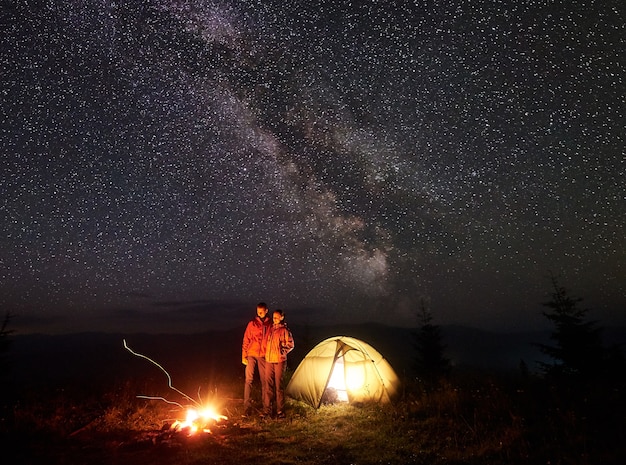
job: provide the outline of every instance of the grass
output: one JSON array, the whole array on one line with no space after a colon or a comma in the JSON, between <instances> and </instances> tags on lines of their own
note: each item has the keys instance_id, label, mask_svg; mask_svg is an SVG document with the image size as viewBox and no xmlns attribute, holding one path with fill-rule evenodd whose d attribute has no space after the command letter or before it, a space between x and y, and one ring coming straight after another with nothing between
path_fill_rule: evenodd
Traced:
<instances>
[{"instance_id":1,"label":"grass","mask_svg":"<svg viewBox=\"0 0 626 465\"><path fill-rule=\"evenodd\" d=\"M22 393L10 402L5 398L0 446L4 456L12 458L12 463L167 464L315 464L540 464L622 464L625 457L625 402L622 390L615 388L565 396L538 380L513 381L477 375L456 378L427 391L419 383L405 382L404 394L393 403L385 405L324 405L317 410L298 402L288 401L287 418L283 420L263 419L258 417L242 418L241 379L207 389L208 396L229 419L210 434L187 437L181 434L165 439L161 429L184 414L179 407L160 401L137 399L136 394L149 392L171 398L172 390L150 391L151 387L125 381L97 389L77 386L73 389L37 390Z\"/></svg>"}]
</instances>

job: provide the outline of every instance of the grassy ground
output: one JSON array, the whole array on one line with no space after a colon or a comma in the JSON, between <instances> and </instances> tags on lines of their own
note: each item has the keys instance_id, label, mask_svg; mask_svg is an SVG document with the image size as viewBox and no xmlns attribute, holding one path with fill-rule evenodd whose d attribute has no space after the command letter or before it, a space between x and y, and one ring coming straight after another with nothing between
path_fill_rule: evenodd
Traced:
<instances>
[{"instance_id":1,"label":"grassy ground","mask_svg":"<svg viewBox=\"0 0 626 465\"><path fill-rule=\"evenodd\" d=\"M483 375L448 382L426 392L420 384L407 384L401 397L389 405L326 405L317 410L295 401L288 402L287 419L263 419L258 416L242 417L241 387L239 379L206 390L205 400L215 405L228 419L211 426L211 432L191 436L167 429L175 419L182 419L185 413L177 406L161 401L136 398L151 387L125 382L96 391L85 386L46 392L45 388L25 393L13 400L4 399L0 448L4 456L19 464L253 464L494 464L622 464L626 457L623 395L615 389L573 397L554 392L540 382L494 380ZM182 400L167 389L157 393L171 399Z\"/></svg>"}]
</instances>

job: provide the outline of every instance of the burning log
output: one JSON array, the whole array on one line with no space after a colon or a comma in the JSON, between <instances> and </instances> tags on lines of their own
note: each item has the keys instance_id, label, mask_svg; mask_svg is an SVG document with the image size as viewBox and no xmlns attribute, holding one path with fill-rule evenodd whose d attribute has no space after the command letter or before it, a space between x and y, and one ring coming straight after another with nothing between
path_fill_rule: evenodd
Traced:
<instances>
[{"instance_id":1,"label":"burning log","mask_svg":"<svg viewBox=\"0 0 626 465\"><path fill-rule=\"evenodd\" d=\"M227 420L226 416L215 413L212 408L206 408L199 411L190 407L187 411L187 415L185 421L175 421L171 428L172 429L181 431L185 431L190 435L194 434L200 431L207 433L212 433L210 426L218 423L223 420Z\"/></svg>"}]
</instances>

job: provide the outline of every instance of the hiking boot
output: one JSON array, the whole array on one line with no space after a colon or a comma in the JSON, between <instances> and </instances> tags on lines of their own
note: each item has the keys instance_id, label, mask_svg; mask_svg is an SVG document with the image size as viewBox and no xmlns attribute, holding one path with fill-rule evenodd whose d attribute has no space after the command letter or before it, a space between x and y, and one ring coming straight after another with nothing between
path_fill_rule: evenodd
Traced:
<instances>
[{"instance_id":1,"label":"hiking boot","mask_svg":"<svg viewBox=\"0 0 626 465\"><path fill-rule=\"evenodd\" d=\"M242 416L244 417L248 417L252 416L252 408L248 407L249 408L246 408Z\"/></svg>"},{"instance_id":2,"label":"hiking boot","mask_svg":"<svg viewBox=\"0 0 626 465\"><path fill-rule=\"evenodd\" d=\"M285 413L281 411L282 412L278 412L276 416L277 419L282 419L286 418L286 417Z\"/></svg>"}]
</instances>

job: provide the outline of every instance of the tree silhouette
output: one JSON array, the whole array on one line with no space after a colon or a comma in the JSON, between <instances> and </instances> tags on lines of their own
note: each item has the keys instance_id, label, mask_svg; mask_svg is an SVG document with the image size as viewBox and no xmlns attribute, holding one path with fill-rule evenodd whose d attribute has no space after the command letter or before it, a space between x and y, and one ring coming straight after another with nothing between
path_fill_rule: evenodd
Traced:
<instances>
[{"instance_id":1,"label":"tree silhouette","mask_svg":"<svg viewBox=\"0 0 626 465\"><path fill-rule=\"evenodd\" d=\"M606 351L603 347L601 337L601 329L597 326L597 322L586 320L588 309L578 307L583 298L571 297L566 289L559 284L555 276L551 274L551 281L553 289L551 300L542 304L551 310L542 313L555 327L550 337L555 345L539 344L540 350L552 359L553 363L540 362L540 366L547 377L559 379L575 377L581 379L591 379L601 374L604 368Z\"/></svg>"},{"instance_id":2,"label":"tree silhouette","mask_svg":"<svg viewBox=\"0 0 626 465\"><path fill-rule=\"evenodd\" d=\"M444 356L445 348L440 327L436 325L432 324L432 314L427 309L423 299L420 302L420 307L418 315L420 325L417 332L414 335L417 354L415 362L417 374L427 383L434 383L449 373L450 367L450 361Z\"/></svg>"},{"instance_id":3,"label":"tree silhouette","mask_svg":"<svg viewBox=\"0 0 626 465\"><path fill-rule=\"evenodd\" d=\"M4 378L8 370L8 366L4 357L5 354L9 349L11 341L9 336L14 332L8 328L9 323L13 316L7 312L4 317L0 326L0 379Z\"/></svg>"}]
</instances>

